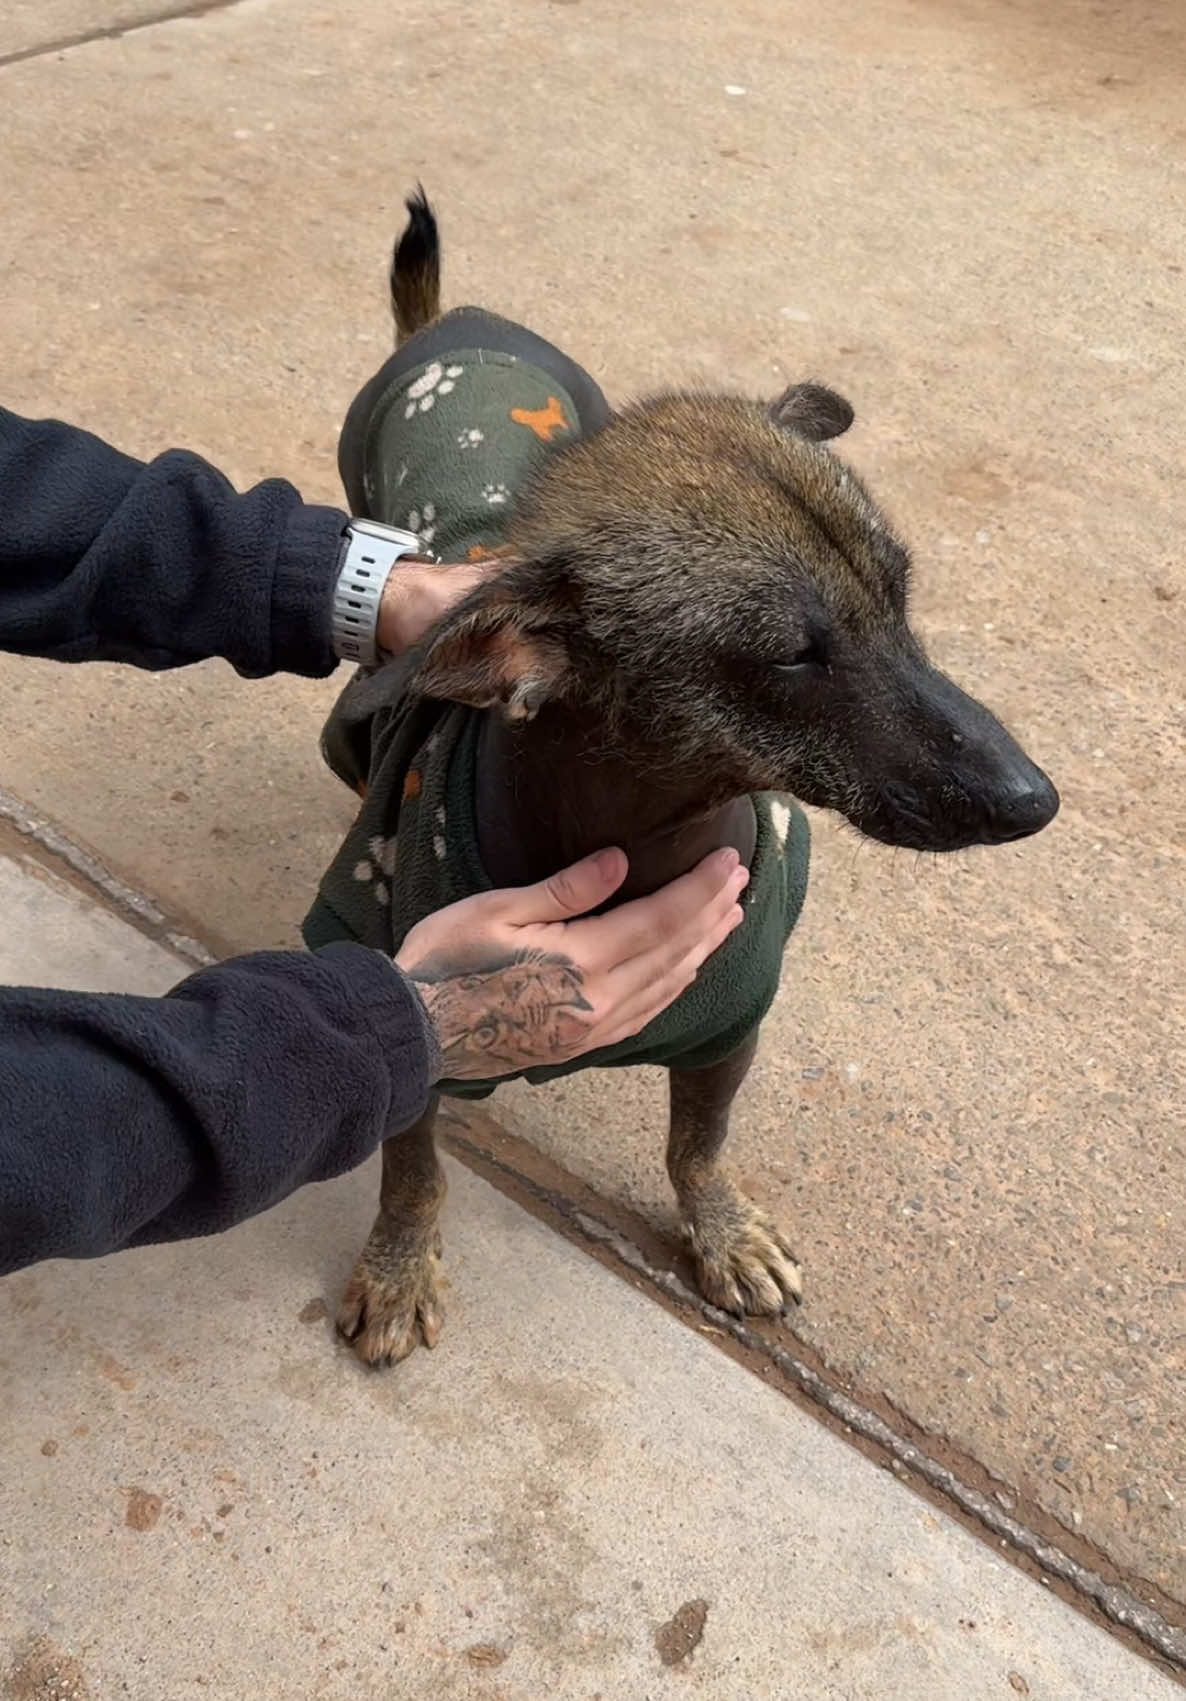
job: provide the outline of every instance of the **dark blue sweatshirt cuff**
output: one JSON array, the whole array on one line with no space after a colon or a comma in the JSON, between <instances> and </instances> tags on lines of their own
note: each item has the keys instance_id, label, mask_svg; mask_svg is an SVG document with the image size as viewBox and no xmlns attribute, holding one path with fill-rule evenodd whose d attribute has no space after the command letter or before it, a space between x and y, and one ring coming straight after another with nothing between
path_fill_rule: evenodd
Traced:
<instances>
[{"instance_id":1,"label":"dark blue sweatshirt cuff","mask_svg":"<svg viewBox=\"0 0 1186 1701\"><path fill-rule=\"evenodd\" d=\"M276 558L272 590L272 672L289 672L310 677L325 677L339 665L331 644L331 611L341 552L346 515L330 507L307 505L292 509Z\"/></svg>"},{"instance_id":2,"label":"dark blue sweatshirt cuff","mask_svg":"<svg viewBox=\"0 0 1186 1701\"><path fill-rule=\"evenodd\" d=\"M339 972L350 1007L380 1043L388 1048L392 1063L399 1052L397 1075L404 1112L415 1102L424 1103L441 1072L441 1056L438 1038L414 983L385 953L345 940L319 949L314 954L318 962ZM425 1045L408 1052L409 1030L420 1032Z\"/></svg>"}]
</instances>

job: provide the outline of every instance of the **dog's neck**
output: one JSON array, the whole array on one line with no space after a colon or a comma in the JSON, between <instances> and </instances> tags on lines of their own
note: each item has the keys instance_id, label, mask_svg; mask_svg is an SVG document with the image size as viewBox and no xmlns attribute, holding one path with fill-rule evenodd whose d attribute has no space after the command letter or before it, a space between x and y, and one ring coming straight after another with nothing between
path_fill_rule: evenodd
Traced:
<instances>
[{"instance_id":1,"label":"dog's neck","mask_svg":"<svg viewBox=\"0 0 1186 1701\"><path fill-rule=\"evenodd\" d=\"M484 714L478 754L476 811L479 852L486 872L496 887L533 883L592 852L613 844L626 851L631 869L614 902L646 895L687 871L714 849L733 846L748 867L754 853L756 825L750 797L739 794L715 803L706 797L703 779L694 785L649 777L645 759L605 751L584 716L563 706L548 705L535 720L511 725L494 711Z\"/></svg>"}]
</instances>

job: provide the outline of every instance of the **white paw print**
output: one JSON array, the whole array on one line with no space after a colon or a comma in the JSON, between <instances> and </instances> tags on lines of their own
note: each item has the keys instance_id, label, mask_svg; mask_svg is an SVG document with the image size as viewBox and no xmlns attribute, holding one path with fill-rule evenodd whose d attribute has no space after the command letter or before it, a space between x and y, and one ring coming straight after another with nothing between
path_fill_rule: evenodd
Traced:
<instances>
[{"instance_id":1,"label":"white paw print","mask_svg":"<svg viewBox=\"0 0 1186 1701\"><path fill-rule=\"evenodd\" d=\"M378 836L370 838L368 845L373 861L380 870L389 877L394 873L396 863L397 841L394 836L386 839Z\"/></svg>"},{"instance_id":2,"label":"white paw print","mask_svg":"<svg viewBox=\"0 0 1186 1701\"><path fill-rule=\"evenodd\" d=\"M476 448L484 439L484 434L479 428L471 428L460 433L457 438L457 443L462 450L468 450Z\"/></svg>"},{"instance_id":3,"label":"white paw print","mask_svg":"<svg viewBox=\"0 0 1186 1701\"><path fill-rule=\"evenodd\" d=\"M425 544L430 544L435 536L436 509L434 503L426 502L422 508L414 508L408 512L406 524L409 530L418 534Z\"/></svg>"},{"instance_id":4,"label":"white paw print","mask_svg":"<svg viewBox=\"0 0 1186 1701\"><path fill-rule=\"evenodd\" d=\"M509 498L509 490L505 484L489 484L483 485L482 496L489 506L498 506L505 505Z\"/></svg>"},{"instance_id":5,"label":"white paw print","mask_svg":"<svg viewBox=\"0 0 1186 1701\"><path fill-rule=\"evenodd\" d=\"M463 374L463 368L458 365L444 366L440 361L433 361L425 370L408 388L404 418L411 419L417 411L426 412L433 407L438 396L443 396L451 392L456 386L456 380Z\"/></svg>"},{"instance_id":6,"label":"white paw print","mask_svg":"<svg viewBox=\"0 0 1186 1701\"><path fill-rule=\"evenodd\" d=\"M790 808L782 799L775 799L770 806L771 819L779 852L785 851L790 821Z\"/></svg>"},{"instance_id":7,"label":"white paw print","mask_svg":"<svg viewBox=\"0 0 1186 1701\"><path fill-rule=\"evenodd\" d=\"M353 878L361 884L370 885L376 902L382 908L390 903L390 889L388 883L394 872L396 861L396 838L385 839L376 835L368 843L370 856L362 859L354 866ZM388 879L381 878L384 874Z\"/></svg>"}]
</instances>

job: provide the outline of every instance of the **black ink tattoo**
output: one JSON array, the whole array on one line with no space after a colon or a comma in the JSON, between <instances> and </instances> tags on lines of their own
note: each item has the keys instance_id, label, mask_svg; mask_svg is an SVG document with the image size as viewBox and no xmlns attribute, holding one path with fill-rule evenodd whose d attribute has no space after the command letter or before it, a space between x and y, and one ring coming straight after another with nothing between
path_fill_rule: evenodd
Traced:
<instances>
[{"instance_id":1,"label":"black ink tattoo","mask_svg":"<svg viewBox=\"0 0 1186 1701\"><path fill-rule=\"evenodd\" d=\"M585 1048L593 1008L583 995L584 973L567 957L539 952L522 951L475 956L462 964L454 953L428 956L409 970L433 1023L441 1050L443 1078L482 1079L512 1074L526 1068L566 1061Z\"/></svg>"}]
</instances>

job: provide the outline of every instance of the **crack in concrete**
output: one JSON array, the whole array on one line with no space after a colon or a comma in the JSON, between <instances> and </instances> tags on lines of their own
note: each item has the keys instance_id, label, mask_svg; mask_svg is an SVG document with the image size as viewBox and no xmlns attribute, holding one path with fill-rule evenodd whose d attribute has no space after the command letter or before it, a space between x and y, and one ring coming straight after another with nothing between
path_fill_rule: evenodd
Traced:
<instances>
[{"instance_id":1,"label":"crack in concrete","mask_svg":"<svg viewBox=\"0 0 1186 1701\"><path fill-rule=\"evenodd\" d=\"M0 70L9 66L51 56L96 42L112 40L165 23L185 18L197 18L213 12L228 10L241 4L244 0L178 0L177 4L164 6L160 11L149 16L112 24L89 31L82 31L0 55Z\"/></svg>"}]
</instances>

